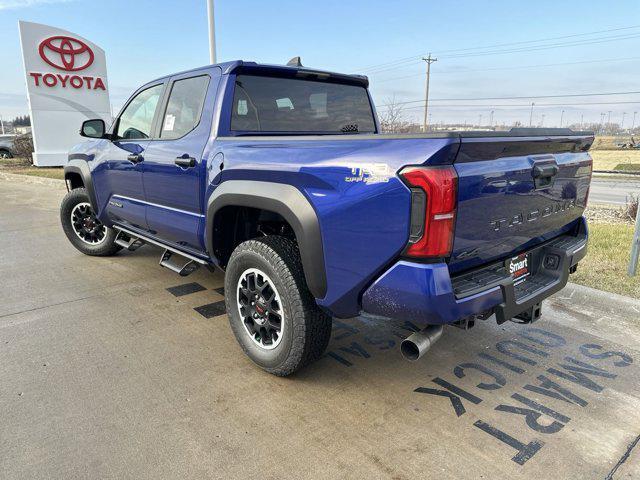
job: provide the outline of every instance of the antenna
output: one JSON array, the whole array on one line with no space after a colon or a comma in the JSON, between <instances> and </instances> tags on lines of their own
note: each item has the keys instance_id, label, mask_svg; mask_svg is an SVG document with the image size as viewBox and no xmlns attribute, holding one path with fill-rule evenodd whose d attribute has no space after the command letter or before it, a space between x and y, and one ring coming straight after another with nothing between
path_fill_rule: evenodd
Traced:
<instances>
[{"instance_id":1,"label":"antenna","mask_svg":"<svg viewBox=\"0 0 640 480\"><path fill-rule=\"evenodd\" d=\"M301 62L301 58L300 56L296 56L296 57L291 58L287 63L286 65L292 67L303 67L302 63Z\"/></svg>"}]
</instances>

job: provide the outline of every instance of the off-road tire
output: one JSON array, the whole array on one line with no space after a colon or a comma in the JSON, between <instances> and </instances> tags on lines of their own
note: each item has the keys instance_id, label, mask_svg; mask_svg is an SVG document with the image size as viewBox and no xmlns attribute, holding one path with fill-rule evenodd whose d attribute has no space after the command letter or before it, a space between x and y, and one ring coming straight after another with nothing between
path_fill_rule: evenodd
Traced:
<instances>
[{"instance_id":1,"label":"off-road tire","mask_svg":"<svg viewBox=\"0 0 640 480\"><path fill-rule=\"evenodd\" d=\"M78 188L69 191L62 200L60 210L60 217L63 230L69 240L75 248L86 255L95 256L110 256L119 251L122 247L114 243L117 233L113 228L106 227L106 234L104 240L98 244L92 245L82 240L75 232L71 220L71 214L73 210L78 204L85 203L91 203L88 194L85 188Z\"/></svg>"},{"instance_id":2,"label":"off-road tire","mask_svg":"<svg viewBox=\"0 0 640 480\"><path fill-rule=\"evenodd\" d=\"M230 324L236 338L243 350L252 361L268 372L278 376L287 376L321 357L330 341L332 319L318 307L306 284L298 248L296 243L284 237L278 236L268 236L241 243L233 252L227 266L225 278L225 300ZM280 297L284 314L282 339L274 349L267 350L254 343L244 326L238 307L238 281L243 272L253 268L258 269L266 274L275 285Z\"/></svg>"}]
</instances>

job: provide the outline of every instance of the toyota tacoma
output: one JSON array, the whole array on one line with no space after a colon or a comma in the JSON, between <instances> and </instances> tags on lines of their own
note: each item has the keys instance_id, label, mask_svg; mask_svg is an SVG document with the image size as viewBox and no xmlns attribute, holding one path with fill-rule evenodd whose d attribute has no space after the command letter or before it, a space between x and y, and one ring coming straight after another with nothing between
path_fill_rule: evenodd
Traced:
<instances>
[{"instance_id":1,"label":"toyota tacoma","mask_svg":"<svg viewBox=\"0 0 640 480\"><path fill-rule=\"evenodd\" d=\"M418 322L428 326L402 342L401 351L409 359L418 359L441 334L444 324L467 328L494 315L497 321L532 322L539 318L543 299L563 288L586 252L587 227L583 214L588 198L592 167L589 151L594 134L563 129L516 129L492 132L446 132L402 135L381 134L366 77L313 70L300 65L276 66L234 61L167 76L145 84L134 93L108 129L102 120L85 120L80 133L89 139L71 149L65 171L68 192L61 205L61 223L70 242L85 255L108 256L124 249L132 251L146 243L162 247L160 264L184 276L203 266L223 270L226 308L231 327L244 352L259 366L275 375L288 375L321 356L330 340L332 317L347 318L362 314Z\"/></svg>"}]
</instances>

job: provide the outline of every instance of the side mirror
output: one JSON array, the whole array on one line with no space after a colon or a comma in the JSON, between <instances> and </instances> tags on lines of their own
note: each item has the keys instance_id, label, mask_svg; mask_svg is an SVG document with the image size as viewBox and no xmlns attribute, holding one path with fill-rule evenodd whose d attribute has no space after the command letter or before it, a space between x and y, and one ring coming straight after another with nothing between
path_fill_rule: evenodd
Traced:
<instances>
[{"instance_id":1,"label":"side mirror","mask_svg":"<svg viewBox=\"0 0 640 480\"><path fill-rule=\"evenodd\" d=\"M106 129L105 122L101 119L92 119L83 122L80 132L80 136L91 138L104 138Z\"/></svg>"}]
</instances>

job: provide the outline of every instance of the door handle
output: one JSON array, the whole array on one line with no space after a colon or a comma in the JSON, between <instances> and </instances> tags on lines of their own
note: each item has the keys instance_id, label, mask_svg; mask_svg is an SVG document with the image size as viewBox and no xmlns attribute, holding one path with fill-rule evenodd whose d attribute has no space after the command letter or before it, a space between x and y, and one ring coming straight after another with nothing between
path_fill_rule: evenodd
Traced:
<instances>
[{"instance_id":1,"label":"door handle","mask_svg":"<svg viewBox=\"0 0 640 480\"><path fill-rule=\"evenodd\" d=\"M175 160L175 164L183 168L190 168L195 166L196 165L196 161L194 157L191 157L187 154L183 154L183 155L176 158Z\"/></svg>"},{"instance_id":2,"label":"door handle","mask_svg":"<svg viewBox=\"0 0 640 480\"><path fill-rule=\"evenodd\" d=\"M559 166L552 164L547 165L538 165L534 166L532 174L534 178L541 178L552 177L556 175L559 170Z\"/></svg>"},{"instance_id":3,"label":"door handle","mask_svg":"<svg viewBox=\"0 0 640 480\"><path fill-rule=\"evenodd\" d=\"M144 159L142 155L138 154L131 154L127 156L128 161L132 162L132 163L136 164L140 162Z\"/></svg>"},{"instance_id":4,"label":"door handle","mask_svg":"<svg viewBox=\"0 0 640 480\"><path fill-rule=\"evenodd\" d=\"M531 174L533 178L534 184L535 189L539 189L548 188L552 186L554 182L554 177L559 173L559 168L555 162L551 163L541 164L536 165L534 164Z\"/></svg>"}]
</instances>

